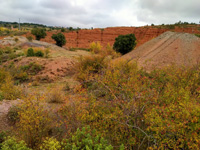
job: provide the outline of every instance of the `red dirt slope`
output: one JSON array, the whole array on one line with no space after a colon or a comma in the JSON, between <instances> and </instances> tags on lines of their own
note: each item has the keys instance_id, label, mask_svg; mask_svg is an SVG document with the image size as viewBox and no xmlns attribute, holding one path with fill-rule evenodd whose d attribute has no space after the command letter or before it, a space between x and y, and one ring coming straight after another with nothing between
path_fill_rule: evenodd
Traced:
<instances>
[{"instance_id":1,"label":"red dirt slope","mask_svg":"<svg viewBox=\"0 0 200 150\"><path fill-rule=\"evenodd\" d=\"M200 34L200 26L196 25L197 26L191 26L181 27L175 26L175 28L173 29L167 29L163 27L153 27L149 26L141 27L110 27L103 29L97 29L89 30L85 29L77 31L75 31L67 33L68 32L62 33L65 35L67 42L65 46L66 47L74 47L85 48L89 48L90 43L99 41L103 46L106 46L108 42L112 45L114 44L115 38L119 35L129 34L131 33L135 34L135 35L137 39L137 47L154 38L158 36L167 31L180 32L190 33L194 34L195 33ZM54 32L48 32L46 38L41 40L43 41L51 43L55 43L55 41L51 39L52 34L56 33Z\"/></svg>"},{"instance_id":2,"label":"red dirt slope","mask_svg":"<svg viewBox=\"0 0 200 150\"><path fill-rule=\"evenodd\" d=\"M139 65L147 69L151 69L155 67L162 67L167 66L173 64L175 64L179 66L183 65L186 66L191 66L196 64L200 62L200 38L199 38L192 34L184 33L180 33L172 32L168 31L146 43L127 54L121 57L130 60L137 60Z\"/></svg>"}]
</instances>

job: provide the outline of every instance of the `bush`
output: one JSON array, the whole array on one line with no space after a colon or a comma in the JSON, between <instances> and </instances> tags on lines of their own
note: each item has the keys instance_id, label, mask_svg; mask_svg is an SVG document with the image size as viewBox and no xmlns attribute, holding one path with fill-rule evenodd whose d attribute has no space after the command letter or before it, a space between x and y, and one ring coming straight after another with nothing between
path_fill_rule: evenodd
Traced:
<instances>
[{"instance_id":1,"label":"bush","mask_svg":"<svg viewBox=\"0 0 200 150\"><path fill-rule=\"evenodd\" d=\"M20 89L14 85L14 82L12 78L11 77L7 77L5 80L5 82L1 85L0 90L1 90L3 94L3 98L7 100L14 100L18 98L21 98L22 95L20 94L22 94Z\"/></svg>"},{"instance_id":2,"label":"bush","mask_svg":"<svg viewBox=\"0 0 200 150\"><path fill-rule=\"evenodd\" d=\"M32 48L29 48L27 51L27 57L31 57L35 56L34 51Z\"/></svg>"},{"instance_id":3,"label":"bush","mask_svg":"<svg viewBox=\"0 0 200 150\"><path fill-rule=\"evenodd\" d=\"M0 149L2 149L2 143L4 142L7 135L6 136L6 132L2 131L0 133Z\"/></svg>"},{"instance_id":4,"label":"bush","mask_svg":"<svg viewBox=\"0 0 200 150\"><path fill-rule=\"evenodd\" d=\"M12 106L11 108L10 106L7 116L7 118L10 124L11 123L13 125L17 122L19 121L19 117L18 113L20 110L20 108L16 106Z\"/></svg>"},{"instance_id":5,"label":"bush","mask_svg":"<svg viewBox=\"0 0 200 150\"><path fill-rule=\"evenodd\" d=\"M0 94L1 92L0 96L2 101L2 99L13 100L21 97L21 93L20 89L15 86L14 83L13 79L9 72L5 71L4 69L0 69Z\"/></svg>"},{"instance_id":6,"label":"bush","mask_svg":"<svg viewBox=\"0 0 200 150\"><path fill-rule=\"evenodd\" d=\"M101 52L102 51L102 47L100 43L98 42L92 42L90 45L90 51L96 54Z\"/></svg>"},{"instance_id":7,"label":"bush","mask_svg":"<svg viewBox=\"0 0 200 150\"><path fill-rule=\"evenodd\" d=\"M47 47L47 49L45 49L45 58L48 58L49 56L50 51Z\"/></svg>"},{"instance_id":8,"label":"bush","mask_svg":"<svg viewBox=\"0 0 200 150\"><path fill-rule=\"evenodd\" d=\"M90 56L80 57L79 62L77 64L76 68L77 70L76 79L82 83L85 84L85 82L91 78L93 78L93 75L96 74L100 73L103 69L107 67L107 63L105 59L105 56L101 56L93 55L94 56Z\"/></svg>"},{"instance_id":9,"label":"bush","mask_svg":"<svg viewBox=\"0 0 200 150\"><path fill-rule=\"evenodd\" d=\"M7 137L7 138L2 144L2 150L32 150L30 149L29 149L26 145L24 141L17 142L15 138L13 137Z\"/></svg>"},{"instance_id":10,"label":"bush","mask_svg":"<svg viewBox=\"0 0 200 150\"><path fill-rule=\"evenodd\" d=\"M49 132L51 128L52 118L50 117L46 107L44 104L44 95L43 97L35 96L31 96L27 98L18 106L20 107L19 116L19 122L16 123L17 130L18 134L20 137L22 139L27 143L29 147L34 148L41 144L43 139L49 135Z\"/></svg>"},{"instance_id":11,"label":"bush","mask_svg":"<svg viewBox=\"0 0 200 150\"><path fill-rule=\"evenodd\" d=\"M35 75L43 69L43 66L35 62L32 62L27 65L21 66L21 68L19 68L23 71L27 71L26 72L31 75Z\"/></svg>"},{"instance_id":12,"label":"bush","mask_svg":"<svg viewBox=\"0 0 200 150\"><path fill-rule=\"evenodd\" d=\"M77 130L74 134L73 133L69 139L63 140L64 149L66 150L79 149L97 150L101 149L106 150L112 150L113 148L112 146L108 144L107 140L106 140L100 135L96 133L96 130L91 130L89 126L88 127L84 127L80 130L81 129L77 129Z\"/></svg>"},{"instance_id":13,"label":"bush","mask_svg":"<svg viewBox=\"0 0 200 150\"><path fill-rule=\"evenodd\" d=\"M33 39L33 38L34 37L30 36L25 37L30 41L34 40Z\"/></svg>"},{"instance_id":14,"label":"bush","mask_svg":"<svg viewBox=\"0 0 200 150\"><path fill-rule=\"evenodd\" d=\"M136 45L136 39L134 34L129 34L125 35L119 35L116 39L115 37L115 42L113 46L113 49L116 50L116 51L122 53L120 54L125 54L131 51Z\"/></svg>"},{"instance_id":15,"label":"bush","mask_svg":"<svg viewBox=\"0 0 200 150\"><path fill-rule=\"evenodd\" d=\"M29 48L27 51L27 52L26 56L29 57L35 57L33 56L40 57L44 57L44 54L46 58L48 58L49 50L47 49L45 49L44 53L41 49L37 49Z\"/></svg>"},{"instance_id":16,"label":"bush","mask_svg":"<svg viewBox=\"0 0 200 150\"><path fill-rule=\"evenodd\" d=\"M44 143L40 146L40 150L61 150L61 144L57 139L53 138L47 138L42 142Z\"/></svg>"},{"instance_id":17,"label":"bush","mask_svg":"<svg viewBox=\"0 0 200 150\"><path fill-rule=\"evenodd\" d=\"M0 68L0 86L1 88L1 84L5 83L5 79L8 77L10 77L10 76L9 72L5 71L5 69Z\"/></svg>"},{"instance_id":18,"label":"bush","mask_svg":"<svg viewBox=\"0 0 200 150\"><path fill-rule=\"evenodd\" d=\"M57 33L59 34L53 34L52 36L52 40L53 38L56 42L56 46L57 45L61 47L66 44L66 40L64 35L61 33Z\"/></svg>"},{"instance_id":19,"label":"bush","mask_svg":"<svg viewBox=\"0 0 200 150\"><path fill-rule=\"evenodd\" d=\"M200 38L200 34L196 34L194 35Z\"/></svg>"},{"instance_id":20,"label":"bush","mask_svg":"<svg viewBox=\"0 0 200 150\"><path fill-rule=\"evenodd\" d=\"M35 34L36 40L40 40L41 38L45 38L46 34L47 35L45 31L45 29L35 28L34 29L33 28L31 32L34 36Z\"/></svg>"},{"instance_id":21,"label":"bush","mask_svg":"<svg viewBox=\"0 0 200 150\"><path fill-rule=\"evenodd\" d=\"M62 27L61 32L65 32L66 30L67 29L63 28Z\"/></svg>"},{"instance_id":22,"label":"bush","mask_svg":"<svg viewBox=\"0 0 200 150\"><path fill-rule=\"evenodd\" d=\"M6 68L7 70L13 78L15 82L15 85L17 83L21 83L27 81L29 78L28 74L26 73L28 72L23 72L25 71L20 68L15 66L14 63L15 62L11 62Z\"/></svg>"},{"instance_id":23,"label":"bush","mask_svg":"<svg viewBox=\"0 0 200 150\"><path fill-rule=\"evenodd\" d=\"M68 82L66 82L63 88L63 91L70 91L70 86Z\"/></svg>"},{"instance_id":24,"label":"bush","mask_svg":"<svg viewBox=\"0 0 200 150\"><path fill-rule=\"evenodd\" d=\"M63 103L64 101L64 97L62 93L61 92L62 90L58 88L56 88L52 89L49 93L48 100L49 103Z\"/></svg>"},{"instance_id":25,"label":"bush","mask_svg":"<svg viewBox=\"0 0 200 150\"><path fill-rule=\"evenodd\" d=\"M37 51L37 53L36 51L34 55L38 57L43 57L44 55L45 54L41 51Z\"/></svg>"}]
</instances>

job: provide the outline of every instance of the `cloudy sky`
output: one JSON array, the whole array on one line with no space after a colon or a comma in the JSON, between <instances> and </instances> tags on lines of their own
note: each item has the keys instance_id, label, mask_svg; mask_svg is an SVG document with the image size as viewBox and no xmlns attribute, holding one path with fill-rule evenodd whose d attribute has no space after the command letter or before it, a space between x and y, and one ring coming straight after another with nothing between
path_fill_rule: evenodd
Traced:
<instances>
[{"instance_id":1,"label":"cloudy sky","mask_svg":"<svg viewBox=\"0 0 200 150\"><path fill-rule=\"evenodd\" d=\"M200 0L0 0L0 21L5 21L18 22L18 19L21 18L21 22L25 22L38 23L48 25L69 27L69 26L82 28L99 27L122 26L140 26L149 24L169 24L174 23L179 21L199 23L200 19Z\"/></svg>"}]
</instances>

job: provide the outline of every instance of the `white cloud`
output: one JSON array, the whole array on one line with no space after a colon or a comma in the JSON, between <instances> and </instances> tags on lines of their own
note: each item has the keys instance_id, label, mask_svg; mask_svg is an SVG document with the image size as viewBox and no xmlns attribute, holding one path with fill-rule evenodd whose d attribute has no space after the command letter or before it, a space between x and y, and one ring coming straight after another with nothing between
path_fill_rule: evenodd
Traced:
<instances>
[{"instance_id":1,"label":"white cloud","mask_svg":"<svg viewBox=\"0 0 200 150\"><path fill-rule=\"evenodd\" d=\"M5 21L17 21L19 17L24 22L32 22L45 24L50 25L69 26L85 28L96 27L119 26L139 26L153 23L155 24L170 23L174 23L180 20L183 21L194 22L198 23L200 19L199 17L200 11L200 1L198 0L157 0L72 0L7 0L0 0L1 5L0 14L0 20Z\"/></svg>"}]
</instances>

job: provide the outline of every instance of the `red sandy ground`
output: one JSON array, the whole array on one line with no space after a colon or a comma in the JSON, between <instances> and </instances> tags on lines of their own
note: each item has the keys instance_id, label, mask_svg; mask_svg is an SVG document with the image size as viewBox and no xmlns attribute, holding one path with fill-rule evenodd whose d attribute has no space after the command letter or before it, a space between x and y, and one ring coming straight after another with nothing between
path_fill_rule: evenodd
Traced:
<instances>
[{"instance_id":1,"label":"red sandy ground","mask_svg":"<svg viewBox=\"0 0 200 150\"><path fill-rule=\"evenodd\" d=\"M200 63L200 38L192 34L171 32L170 31L164 33L156 38L150 41L149 41L127 54L122 57L123 58L130 60L136 60L140 66L144 67L146 69L153 69L154 67L159 68L173 64L180 66L193 66Z\"/></svg>"}]
</instances>

